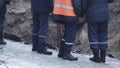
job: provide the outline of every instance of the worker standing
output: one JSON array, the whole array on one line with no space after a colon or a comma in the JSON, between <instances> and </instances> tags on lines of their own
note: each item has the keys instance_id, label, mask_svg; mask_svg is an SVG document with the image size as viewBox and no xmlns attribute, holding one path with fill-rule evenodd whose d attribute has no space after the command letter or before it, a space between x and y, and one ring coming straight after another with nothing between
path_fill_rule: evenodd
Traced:
<instances>
[{"instance_id":1,"label":"worker standing","mask_svg":"<svg viewBox=\"0 0 120 68\"><path fill-rule=\"evenodd\" d=\"M31 5L33 16L33 22L32 37L32 45L33 43L32 51L36 51L41 54L42 53L48 55L52 55L52 52L46 50L48 49L46 47L47 43L46 42L48 41L46 41L48 29L48 21L49 13L53 11L53 0L31 0Z\"/></svg>"},{"instance_id":2,"label":"worker standing","mask_svg":"<svg viewBox=\"0 0 120 68\"><path fill-rule=\"evenodd\" d=\"M74 9L73 10L72 0L55 0L54 8L53 12L53 16L54 22L59 23L64 25L65 30L64 31L64 36L63 34L61 45L59 50L58 57L60 57L64 59L65 60L69 60L73 61L78 60L78 58L73 56L71 53L71 51L73 44L74 43L77 30L77 22L76 24L77 20L76 15Z\"/></svg>"},{"instance_id":3,"label":"worker standing","mask_svg":"<svg viewBox=\"0 0 120 68\"><path fill-rule=\"evenodd\" d=\"M90 47L92 51L94 56L91 58L90 59L91 61L99 63L100 62L105 63L106 61L106 51L108 47L108 24L110 16L109 14L108 3L112 2L114 0L82 0L86 16L86 20L88 24L88 35L89 39Z\"/></svg>"}]
</instances>

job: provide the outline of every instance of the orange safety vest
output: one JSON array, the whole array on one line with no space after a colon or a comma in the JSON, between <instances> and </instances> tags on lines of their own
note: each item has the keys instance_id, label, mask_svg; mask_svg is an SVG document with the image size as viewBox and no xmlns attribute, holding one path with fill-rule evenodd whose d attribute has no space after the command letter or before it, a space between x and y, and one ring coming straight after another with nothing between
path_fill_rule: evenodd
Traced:
<instances>
[{"instance_id":1,"label":"orange safety vest","mask_svg":"<svg viewBox=\"0 0 120 68\"><path fill-rule=\"evenodd\" d=\"M73 8L72 3L72 1L70 0L55 0L54 8L53 13L53 14L67 16L76 16L76 15Z\"/></svg>"}]
</instances>

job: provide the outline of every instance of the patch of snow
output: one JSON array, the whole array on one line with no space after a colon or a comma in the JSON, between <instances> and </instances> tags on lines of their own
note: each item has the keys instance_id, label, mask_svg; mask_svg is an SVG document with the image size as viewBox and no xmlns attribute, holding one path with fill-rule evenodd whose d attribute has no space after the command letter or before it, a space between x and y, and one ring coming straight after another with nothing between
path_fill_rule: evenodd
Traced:
<instances>
[{"instance_id":1,"label":"patch of snow","mask_svg":"<svg viewBox=\"0 0 120 68\"><path fill-rule=\"evenodd\" d=\"M0 53L0 68L120 68L120 60L115 59L107 57L107 61L104 65L104 63L96 63L89 61L89 57L91 57L91 55L77 54L74 53L72 54L80 59L77 61L70 61L64 60L60 58L57 57L57 53L59 52L54 50L48 49L53 52L53 55L52 56L48 56L43 54L39 54L36 52L32 52L31 49L32 46L30 45L26 45L22 43L10 41L11 40L5 40L7 41L7 45L4 47Z\"/></svg>"}]
</instances>

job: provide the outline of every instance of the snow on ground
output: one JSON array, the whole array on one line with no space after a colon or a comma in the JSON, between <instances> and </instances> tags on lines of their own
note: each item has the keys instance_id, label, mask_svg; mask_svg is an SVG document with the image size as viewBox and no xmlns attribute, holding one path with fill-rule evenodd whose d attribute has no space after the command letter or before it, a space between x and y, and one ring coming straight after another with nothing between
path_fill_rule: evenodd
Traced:
<instances>
[{"instance_id":1,"label":"snow on ground","mask_svg":"<svg viewBox=\"0 0 120 68\"><path fill-rule=\"evenodd\" d=\"M7 44L1 52L0 50L0 68L120 68L120 60L115 59L107 57L107 62L105 64L101 63L95 63L88 60L91 55L78 54L74 54L74 56L76 56L80 59L77 61L70 61L62 60L62 59L57 57L57 54L58 52L54 50L48 49L53 52L53 55L51 56L47 56L43 54L39 54L36 52L32 52L31 49L31 45L26 45L22 43L10 41L9 40L5 40L7 41Z\"/></svg>"}]
</instances>

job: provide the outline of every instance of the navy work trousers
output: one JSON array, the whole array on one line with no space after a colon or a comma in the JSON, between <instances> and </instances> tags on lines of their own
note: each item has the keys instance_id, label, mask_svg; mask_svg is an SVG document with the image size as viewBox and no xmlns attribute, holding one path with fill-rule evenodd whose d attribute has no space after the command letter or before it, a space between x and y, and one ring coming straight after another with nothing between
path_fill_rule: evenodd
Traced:
<instances>
[{"instance_id":1,"label":"navy work trousers","mask_svg":"<svg viewBox=\"0 0 120 68\"><path fill-rule=\"evenodd\" d=\"M108 21L103 21L105 22L92 23L88 23L88 34L90 45L91 48L98 49L106 49L108 46Z\"/></svg>"},{"instance_id":2,"label":"navy work trousers","mask_svg":"<svg viewBox=\"0 0 120 68\"><path fill-rule=\"evenodd\" d=\"M0 41L3 41L4 33L3 35L4 25L5 18L6 10L6 4L5 4L1 6L0 9Z\"/></svg>"},{"instance_id":3,"label":"navy work trousers","mask_svg":"<svg viewBox=\"0 0 120 68\"><path fill-rule=\"evenodd\" d=\"M61 45L66 49L64 50L69 50L70 51L72 47L75 40L75 38L77 31L77 26L76 22L68 22L64 23L64 29L65 27L64 34L62 41L64 41L64 45Z\"/></svg>"},{"instance_id":4,"label":"navy work trousers","mask_svg":"<svg viewBox=\"0 0 120 68\"><path fill-rule=\"evenodd\" d=\"M38 47L37 46L38 50L42 50L46 49L46 38L48 30L48 18L49 14L41 14L37 12L33 12L33 23L32 36L32 41L33 45L39 46Z\"/></svg>"},{"instance_id":5,"label":"navy work trousers","mask_svg":"<svg viewBox=\"0 0 120 68\"><path fill-rule=\"evenodd\" d=\"M6 4L4 4L4 5L0 7L0 31L3 31L4 24L6 11Z\"/></svg>"}]
</instances>

